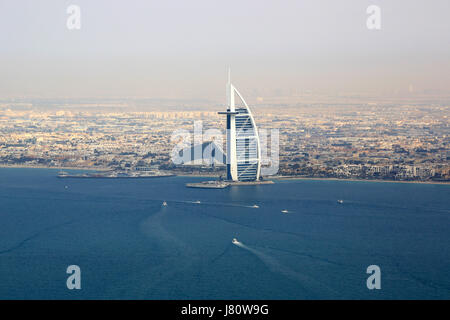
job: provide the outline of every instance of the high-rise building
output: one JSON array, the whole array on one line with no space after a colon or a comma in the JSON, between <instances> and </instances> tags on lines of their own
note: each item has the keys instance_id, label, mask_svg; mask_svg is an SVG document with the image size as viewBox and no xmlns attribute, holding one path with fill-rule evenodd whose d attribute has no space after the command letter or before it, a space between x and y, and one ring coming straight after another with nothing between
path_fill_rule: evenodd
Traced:
<instances>
[{"instance_id":1,"label":"high-rise building","mask_svg":"<svg viewBox=\"0 0 450 320\"><path fill-rule=\"evenodd\" d=\"M259 180L260 176L261 158L260 142L256 125L250 109L240 93L231 82L230 70L228 76L228 82L226 86L227 96L227 111L218 113L227 115L227 153L226 157L227 173L227 180L236 181L252 181ZM240 100L239 106L236 106L236 97Z\"/></svg>"}]
</instances>

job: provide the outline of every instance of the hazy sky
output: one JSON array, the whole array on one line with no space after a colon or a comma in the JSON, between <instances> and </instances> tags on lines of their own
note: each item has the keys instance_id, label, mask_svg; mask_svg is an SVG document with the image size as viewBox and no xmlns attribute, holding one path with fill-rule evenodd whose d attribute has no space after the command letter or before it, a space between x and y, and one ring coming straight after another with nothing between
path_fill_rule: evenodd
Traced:
<instances>
[{"instance_id":1,"label":"hazy sky","mask_svg":"<svg viewBox=\"0 0 450 320\"><path fill-rule=\"evenodd\" d=\"M316 0L278 1L272 0L144 1L78 0L69 1L53 0L0 0L0 97L105 97L132 96L162 98L215 98L223 96L227 67L231 65L235 84L245 94L267 96L283 90L330 92L384 92L436 90L445 93L450 93L450 0ZM381 30L370 30L366 27L367 7L373 3L381 8ZM67 7L73 3L81 7L81 30L67 30Z\"/></svg>"}]
</instances>

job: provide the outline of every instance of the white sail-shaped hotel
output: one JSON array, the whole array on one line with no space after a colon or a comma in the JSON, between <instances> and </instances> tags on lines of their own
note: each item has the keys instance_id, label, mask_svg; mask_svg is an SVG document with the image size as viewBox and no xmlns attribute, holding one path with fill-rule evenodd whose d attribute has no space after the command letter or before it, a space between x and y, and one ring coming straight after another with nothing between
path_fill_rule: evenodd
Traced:
<instances>
[{"instance_id":1,"label":"white sail-shaped hotel","mask_svg":"<svg viewBox=\"0 0 450 320\"><path fill-rule=\"evenodd\" d=\"M240 93L231 82L230 70L228 77L228 82L226 87L227 95L227 111L218 113L227 115L227 152L226 156L227 174L227 180L236 181L256 181L260 179L261 161L261 157L260 142L256 125L250 109ZM236 98L240 100L239 106L236 106Z\"/></svg>"}]
</instances>

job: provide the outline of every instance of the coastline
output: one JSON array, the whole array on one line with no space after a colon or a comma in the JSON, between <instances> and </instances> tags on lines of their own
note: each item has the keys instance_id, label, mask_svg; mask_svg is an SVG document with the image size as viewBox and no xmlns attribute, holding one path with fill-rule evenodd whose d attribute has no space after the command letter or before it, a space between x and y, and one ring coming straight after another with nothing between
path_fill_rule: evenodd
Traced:
<instances>
[{"instance_id":1,"label":"coastline","mask_svg":"<svg viewBox=\"0 0 450 320\"><path fill-rule=\"evenodd\" d=\"M0 168L7 168L28 169L44 169L65 170L74 170L95 171L108 171L112 169L106 168L102 168L82 167L51 167L47 166L31 165L33 166L27 165L8 165L2 164L1 163Z\"/></svg>"},{"instance_id":2,"label":"coastline","mask_svg":"<svg viewBox=\"0 0 450 320\"><path fill-rule=\"evenodd\" d=\"M362 182L368 182L391 183L405 183L428 184L450 185L450 182L428 181L409 181L387 180L365 179L357 179L351 178L353 179L333 178L310 177L288 176L268 176L264 179L271 180L287 181L290 180L308 180L339 181ZM178 175L176 176L185 177L190 177L211 178L217 178L217 176L209 175L193 174L191 175L183 173L185 174Z\"/></svg>"},{"instance_id":3,"label":"coastline","mask_svg":"<svg viewBox=\"0 0 450 320\"><path fill-rule=\"evenodd\" d=\"M218 176L214 175L209 175L195 174L191 174L191 175L183 173L184 174L176 174L176 176L183 177L191 177L208 178L218 178Z\"/></svg>"},{"instance_id":4,"label":"coastline","mask_svg":"<svg viewBox=\"0 0 450 320\"><path fill-rule=\"evenodd\" d=\"M446 185L450 185L450 182L430 181L407 181L372 179L358 179L352 178L352 179L317 177L284 176L269 176L265 179L285 181L292 180L306 180L339 181L362 182L394 183L421 184ZM110 171L110 168L103 168L81 167L52 167L36 165L28 166L30 165L10 165L0 164L0 168L4 168L43 169L66 170L72 170L95 171ZM214 175L200 174L178 174L174 173L174 175L181 177L187 177L210 178L217 178L219 177Z\"/></svg>"},{"instance_id":5,"label":"coastline","mask_svg":"<svg viewBox=\"0 0 450 320\"><path fill-rule=\"evenodd\" d=\"M390 183L403 183L424 184L433 184L446 185L450 185L450 182L428 181L408 181L392 180L370 179L357 179L353 178L351 179L331 178L309 177L286 176L275 176L269 178L272 180L279 180L283 181L292 180L312 180L335 181L339 181L362 182L367 182Z\"/></svg>"}]
</instances>

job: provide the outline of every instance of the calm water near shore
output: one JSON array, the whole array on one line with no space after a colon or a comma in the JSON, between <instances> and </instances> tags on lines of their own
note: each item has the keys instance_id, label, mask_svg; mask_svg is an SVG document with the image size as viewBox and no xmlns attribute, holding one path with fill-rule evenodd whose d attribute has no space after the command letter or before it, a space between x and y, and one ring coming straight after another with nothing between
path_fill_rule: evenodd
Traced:
<instances>
[{"instance_id":1,"label":"calm water near shore","mask_svg":"<svg viewBox=\"0 0 450 320\"><path fill-rule=\"evenodd\" d=\"M56 179L57 170L37 169L0 168L0 299L296 299L450 299L450 185L321 180L293 180L275 181L274 185L234 186L224 189L189 189L184 183L204 181L199 177L178 177L147 179ZM68 290L66 286L66 267L75 264L82 269L82 290ZM377 264L381 269L381 290L368 290L366 286L366 267ZM242 245L232 245L232 238L237 238Z\"/></svg>"}]
</instances>

